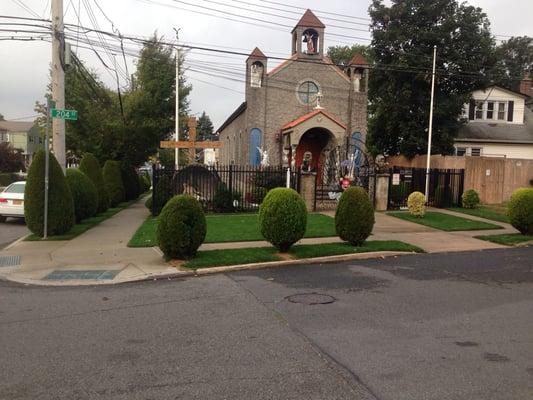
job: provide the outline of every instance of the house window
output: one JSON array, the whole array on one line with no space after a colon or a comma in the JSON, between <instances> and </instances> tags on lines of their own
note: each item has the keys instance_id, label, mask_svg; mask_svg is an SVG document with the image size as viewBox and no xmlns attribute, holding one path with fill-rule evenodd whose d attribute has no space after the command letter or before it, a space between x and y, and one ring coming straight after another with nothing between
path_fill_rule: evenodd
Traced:
<instances>
[{"instance_id":1,"label":"house window","mask_svg":"<svg viewBox=\"0 0 533 400\"><path fill-rule=\"evenodd\" d=\"M488 102L487 105L487 113L486 118L490 120L492 120L494 116L494 102Z\"/></svg>"},{"instance_id":2,"label":"house window","mask_svg":"<svg viewBox=\"0 0 533 400\"><path fill-rule=\"evenodd\" d=\"M465 156L466 154L466 148L464 147L457 147L456 150L456 155L459 156Z\"/></svg>"},{"instance_id":3,"label":"house window","mask_svg":"<svg viewBox=\"0 0 533 400\"><path fill-rule=\"evenodd\" d=\"M9 140L9 136L7 132L0 132L0 142L8 142Z\"/></svg>"},{"instance_id":4,"label":"house window","mask_svg":"<svg viewBox=\"0 0 533 400\"><path fill-rule=\"evenodd\" d=\"M498 105L498 112L497 119L500 120L505 120L505 107L506 107L505 103L501 102L499 102Z\"/></svg>"},{"instance_id":5,"label":"house window","mask_svg":"<svg viewBox=\"0 0 533 400\"><path fill-rule=\"evenodd\" d=\"M477 157L481 156L481 148L471 148L471 156L475 156Z\"/></svg>"},{"instance_id":6,"label":"house window","mask_svg":"<svg viewBox=\"0 0 533 400\"><path fill-rule=\"evenodd\" d=\"M476 101L475 106L475 119L483 119L483 108L484 102L478 101Z\"/></svg>"}]
</instances>

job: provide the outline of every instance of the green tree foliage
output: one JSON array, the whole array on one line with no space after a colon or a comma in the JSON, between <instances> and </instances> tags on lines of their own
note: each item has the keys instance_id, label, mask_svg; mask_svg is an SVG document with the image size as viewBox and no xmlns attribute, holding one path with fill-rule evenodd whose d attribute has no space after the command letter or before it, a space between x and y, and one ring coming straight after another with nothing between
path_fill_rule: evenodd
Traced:
<instances>
[{"instance_id":1,"label":"green tree foliage","mask_svg":"<svg viewBox=\"0 0 533 400\"><path fill-rule=\"evenodd\" d=\"M340 238L348 242L354 246L358 246L362 245L371 233L375 221L374 216L374 209L367 193L362 187L351 187L343 192L336 209L335 216L335 221L336 231Z\"/></svg>"},{"instance_id":2,"label":"green tree foliage","mask_svg":"<svg viewBox=\"0 0 533 400\"><path fill-rule=\"evenodd\" d=\"M362 54L366 58L369 63L371 63L373 59L372 49L370 46L355 44L350 46L344 45L330 46L327 51L328 56L333 62L335 64L339 66L347 66L350 60L357 54Z\"/></svg>"},{"instance_id":3,"label":"green tree foliage","mask_svg":"<svg viewBox=\"0 0 533 400\"><path fill-rule=\"evenodd\" d=\"M282 252L287 252L292 245L304 237L307 221L307 212L305 204L300 195L292 189L286 188L276 188L269 191L260 207L259 216L259 221L261 233L265 239Z\"/></svg>"},{"instance_id":4,"label":"green tree foliage","mask_svg":"<svg viewBox=\"0 0 533 400\"><path fill-rule=\"evenodd\" d=\"M469 189L464 192L461 197L462 207L464 208L473 209L479 206L480 202L480 199L478 193L473 189Z\"/></svg>"},{"instance_id":5,"label":"green tree foliage","mask_svg":"<svg viewBox=\"0 0 533 400\"><path fill-rule=\"evenodd\" d=\"M125 200L125 188L122 180L121 165L122 164L118 161L109 160L105 162L102 172L105 185L109 198L110 206L115 207L119 204Z\"/></svg>"},{"instance_id":6,"label":"green tree foliage","mask_svg":"<svg viewBox=\"0 0 533 400\"><path fill-rule=\"evenodd\" d=\"M50 153L49 164L49 181L48 204L48 235L52 236L62 234L70 230L74 223L75 219L74 205L71 193L62 170L54 155ZM27 226L31 232L38 236L43 236L44 232L44 183L45 161L45 154L44 150L39 150L34 156L32 163L29 169L25 188L24 199L24 212Z\"/></svg>"},{"instance_id":7,"label":"green tree foliage","mask_svg":"<svg viewBox=\"0 0 533 400\"><path fill-rule=\"evenodd\" d=\"M77 223L96 214L98 203L98 197L97 190L90 178L78 169L74 168L70 168L66 170L66 179L73 198L76 221Z\"/></svg>"},{"instance_id":8,"label":"green tree foliage","mask_svg":"<svg viewBox=\"0 0 533 400\"><path fill-rule=\"evenodd\" d=\"M494 69L492 76L496 84L515 91L519 91L520 82L523 77L525 72L533 73L533 37L523 36L521 37L513 37L508 40L503 42L497 47L496 54L498 60Z\"/></svg>"},{"instance_id":9,"label":"green tree foliage","mask_svg":"<svg viewBox=\"0 0 533 400\"><path fill-rule=\"evenodd\" d=\"M193 257L204 240L206 235L207 227L205 215L198 201L191 196L185 195L178 195L169 200L163 209L160 216L157 232L159 247L167 259L187 259Z\"/></svg>"},{"instance_id":10,"label":"green tree foliage","mask_svg":"<svg viewBox=\"0 0 533 400\"><path fill-rule=\"evenodd\" d=\"M0 172L17 172L21 170L25 170L24 157L21 150L15 149L13 147L9 142L0 143Z\"/></svg>"},{"instance_id":11,"label":"green tree foliage","mask_svg":"<svg viewBox=\"0 0 533 400\"><path fill-rule=\"evenodd\" d=\"M209 116L204 111L199 118L197 124L197 140L201 141L208 140L216 140L216 136L214 134L214 128L211 120Z\"/></svg>"},{"instance_id":12,"label":"green tree foliage","mask_svg":"<svg viewBox=\"0 0 533 400\"><path fill-rule=\"evenodd\" d=\"M98 196L98 205L97 212L100 213L104 212L108 209L109 205L109 197L105 185L103 177L102 170L98 161L93 154L89 153L85 153L82 158L79 167L80 171L87 175L91 180L95 186L97 190Z\"/></svg>"},{"instance_id":13,"label":"green tree foliage","mask_svg":"<svg viewBox=\"0 0 533 400\"><path fill-rule=\"evenodd\" d=\"M489 21L481 9L453 0L393 0L390 6L385 5L383 0L373 0L370 9L374 64L381 67L372 71L369 90L370 100L370 114L368 143L373 152L394 155L400 153L409 157L427 152L427 131L429 114L432 62L434 44L438 48L432 152L436 154L450 154L453 150L453 141L462 123L459 118L471 91L482 87L489 83L487 73L495 64L494 49L495 43L490 31Z\"/></svg>"}]
</instances>

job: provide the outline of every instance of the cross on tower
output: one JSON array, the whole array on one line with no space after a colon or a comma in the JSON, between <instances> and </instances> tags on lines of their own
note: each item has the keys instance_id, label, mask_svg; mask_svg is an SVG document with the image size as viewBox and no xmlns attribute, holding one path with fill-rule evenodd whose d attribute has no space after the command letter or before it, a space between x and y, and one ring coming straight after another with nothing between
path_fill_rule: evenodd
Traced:
<instances>
[{"instance_id":1,"label":"cross on tower","mask_svg":"<svg viewBox=\"0 0 533 400\"><path fill-rule=\"evenodd\" d=\"M188 117L189 141L160 141L160 148L185 148L189 149L189 159L190 163L194 163L196 150L197 148L201 149L212 148L221 148L223 144L219 141L196 141L196 133L197 121L195 117Z\"/></svg>"}]
</instances>

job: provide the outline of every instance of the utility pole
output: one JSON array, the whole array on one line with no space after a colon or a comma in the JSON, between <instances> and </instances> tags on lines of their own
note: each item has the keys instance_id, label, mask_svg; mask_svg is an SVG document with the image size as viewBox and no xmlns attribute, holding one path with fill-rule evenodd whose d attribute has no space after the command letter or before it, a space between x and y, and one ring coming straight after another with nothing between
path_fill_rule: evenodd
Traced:
<instances>
[{"instance_id":1,"label":"utility pole","mask_svg":"<svg viewBox=\"0 0 533 400\"><path fill-rule=\"evenodd\" d=\"M55 108L61 109L65 109L65 74L62 56L64 53L64 35L63 12L63 0L51 0L52 26L52 99L55 103ZM66 166L65 135L65 119L52 118L52 138L53 150L56 158L65 173Z\"/></svg>"},{"instance_id":2,"label":"utility pole","mask_svg":"<svg viewBox=\"0 0 533 400\"><path fill-rule=\"evenodd\" d=\"M176 33L176 37L177 43L176 48L175 83L176 88L175 89L175 142L179 141L179 29L174 29ZM179 166L179 149L175 147L175 169L178 170Z\"/></svg>"},{"instance_id":3,"label":"utility pole","mask_svg":"<svg viewBox=\"0 0 533 400\"><path fill-rule=\"evenodd\" d=\"M49 152L50 146L49 141L50 119L50 114L53 102L52 103L49 97L47 98L46 113L46 120L45 139L44 143L45 153L45 166L44 189L44 216L43 239L47 239L48 229L48 209L49 187Z\"/></svg>"},{"instance_id":4,"label":"utility pole","mask_svg":"<svg viewBox=\"0 0 533 400\"><path fill-rule=\"evenodd\" d=\"M426 202L430 201L429 200L429 192L430 170L431 144L432 142L433 118L434 93L435 83L436 56L437 52L437 46L435 45L433 50L433 59L432 80L431 89L430 112L429 118L428 141L427 159L426 166L426 171L425 194Z\"/></svg>"}]
</instances>

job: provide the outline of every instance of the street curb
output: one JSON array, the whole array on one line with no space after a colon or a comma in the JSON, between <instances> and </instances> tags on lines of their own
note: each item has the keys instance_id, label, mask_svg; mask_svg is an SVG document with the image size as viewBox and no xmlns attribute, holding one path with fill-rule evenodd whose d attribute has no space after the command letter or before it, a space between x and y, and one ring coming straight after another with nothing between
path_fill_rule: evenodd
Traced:
<instances>
[{"instance_id":1,"label":"street curb","mask_svg":"<svg viewBox=\"0 0 533 400\"><path fill-rule=\"evenodd\" d=\"M207 268L194 270L184 269L177 269L177 272L173 273L154 274L146 276L140 276L132 279L112 282L112 280L93 280L70 282L72 281L54 281L23 278L17 279L10 276L0 276L0 280L22 284L46 287L68 287L114 285L118 285L136 282L144 282L162 280L169 280L192 277L208 276L214 274L227 273L248 270L256 270L272 268L279 268L305 264L310 265L359 260L394 257L406 255L423 254L423 253L392 251L382 251L378 252L372 252L348 254L292 260L286 260L258 263L240 264L236 265Z\"/></svg>"},{"instance_id":2,"label":"street curb","mask_svg":"<svg viewBox=\"0 0 533 400\"><path fill-rule=\"evenodd\" d=\"M6 251L10 249L10 248L23 241L30 236L31 236L31 233L30 233L26 235L21 237L2 249L0 250L2 251Z\"/></svg>"}]
</instances>

